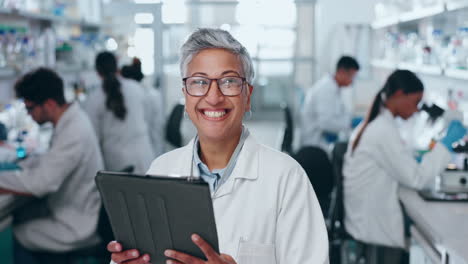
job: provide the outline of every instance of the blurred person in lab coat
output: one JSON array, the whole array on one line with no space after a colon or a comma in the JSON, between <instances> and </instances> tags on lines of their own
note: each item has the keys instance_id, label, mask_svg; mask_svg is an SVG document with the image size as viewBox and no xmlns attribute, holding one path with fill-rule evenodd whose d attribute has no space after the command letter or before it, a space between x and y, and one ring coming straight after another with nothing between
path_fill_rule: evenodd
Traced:
<instances>
[{"instance_id":1,"label":"blurred person in lab coat","mask_svg":"<svg viewBox=\"0 0 468 264\"><path fill-rule=\"evenodd\" d=\"M91 120L97 134L104 161L105 169L111 171L120 171L132 166L135 173L144 173L155 156L151 143L150 131L148 126L146 110L147 103L144 92L138 83L118 76L117 60L114 54L109 52L102 52L97 55L95 62L96 70L102 80L101 89L94 89L87 97L83 105Z\"/></svg>"},{"instance_id":2,"label":"blurred person in lab coat","mask_svg":"<svg viewBox=\"0 0 468 264\"><path fill-rule=\"evenodd\" d=\"M54 129L49 148L46 153L38 155L31 155L19 164L21 170L0 172L0 193L7 194L33 196L42 199L43 210L36 210L41 213L36 214L32 211L26 211L27 219L20 220L15 217L13 224L14 240L14 261L18 264L42 264L67 263L67 253L73 250L94 245L99 242L96 231L99 210L101 205L99 195L94 182L94 177L97 171L103 169L103 162L97 140L91 123L86 115L77 103L66 103L64 95L63 81L54 71L44 68L39 68L26 74L15 83L16 97L23 98L28 114L40 125L50 121L53 125Z\"/></svg>"},{"instance_id":3,"label":"blurred person in lab coat","mask_svg":"<svg viewBox=\"0 0 468 264\"><path fill-rule=\"evenodd\" d=\"M418 109L418 104L423 96L423 84L414 73L406 70L396 70L388 78L382 89L378 92L364 122L354 132L346 153L343 172L344 176L344 186L345 222L346 230L356 239L365 242L384 246L382 252L387 262L378 263L400 263L391 257L400 258L403 253L402 249L406 248L404 229L404 215L399 202L398 193L399 186L404 186L416 189L427 187L434 183L435 177L445 169L450 160L451 144L464 136L466 130L459 121L453 121L448 128L446 136L418 163L401 138L395 118L399 117L405 120L411 117Z\"/></svg>"},{"instance_id":4,"label":"blurred person in lab coat","mask_svg":"<svg viewBox=\"0 0 468 264\"><path fill-rule=\"evenodd\" d=\"M181 79L182 91L186 100L186 112L197 129L198 134L188 145L164 154L153 162L147 173L157 175L192 175L199 176L208 183L210 187L221 254L217 253L199 235L193 235L191 239L206 255L208 262L169 248L164 252L170 263L214 263L231 264L236 263L277 264L328 263L328 240L322 213L313 189L306 174L299 164L289 156L260 144L243 124L244 114L250 110L254 74L252 61L246 49L226 31L219 29L202 29L192 33L181 49ZM117 263L135 264L151 262L149 255L134 249L125 249L117 242L110 242L108 248L112 253L112 260Z\"/></svg>"},{"instance_id":5,"label":"blurred person in lab coat","mask_svg":"<svg viewBox=\"0 0 468 264\"><path fill-rule=\"evenodd\" d=\"M320 147L327 151L329 144L335 142L338 138L338 134L343 131L345 132L351 129L351 125L352 115L351 110L346 108L342 98L342 89L350 86L360 68L359 64L354 58L347 56L343 56L338 61L334 75L327 75L323 77L312 87L306 93L305 101L301 113L300 138L300 143L301 147L312 146Z\"/></svg>"},{"instance_id":6,"label":"blurred person in lab coat","mask_svg":"<svg viewBox=\"0 0 468 264\"><path fill-rule=\"evenodd\" d=\"M147 111L145 112L150 136L153 149L153 157L156 158L165 152L165 120L162 95L158 89L154 89L141 84L141 83L144 77L141 67L142 67L141 62L138 58L134 58L131 65L126 65L122 67L120 73L122 77L134 80L142 85L141 88L145 94Z\"/></svg>"}]
</instances>

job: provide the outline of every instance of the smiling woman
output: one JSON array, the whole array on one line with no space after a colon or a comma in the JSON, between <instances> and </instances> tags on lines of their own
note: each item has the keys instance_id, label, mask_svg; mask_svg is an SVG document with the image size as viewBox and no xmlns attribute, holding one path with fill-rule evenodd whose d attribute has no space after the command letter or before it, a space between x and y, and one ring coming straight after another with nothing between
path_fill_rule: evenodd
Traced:
<instances>
[{"instance_id":1,"label":"smiling woman","mask_svg":"<svg viewBox=\"0 0 468 264\"><path fill-rule=\"evenodd\" d=\"M211 192L221 254L214 251L200 236L194 235L190 238L205 254L207 262L169 248L165 253L169 263L222 263L227 264L238 263L275 264L328 263L328 241L322 214L314 192L306 174L299 164L290 157L260 144L255 139L242 124L244 113L251 109L251 95L254 90L252 83L254 75L251 59L246 49L226 31L218 29L199 29L193 33L182 47L181 69L182 79L182 88L186 101L186 111L197 129L198 134L188 145L165 154L154 161L147 174L152 175L192 175L200 177L209 184ZM122 251L122 246L116 242L111 242L108 246L114 262L133 264L151 262L148 254L142 254L134 249Z\"/></svg>"},{"instance_id":2,"label":"smiling woman","mask_svg":"<svg viewBox=\"0 0 468 264\"><path fill-rule=\"evenodd\" d=\"M220 169L225 166L236 146L239 140L242 129L242 121L244 113L250 110L250 98L253 87L247 83L243 84L244 73L240 62L238 56L227 50L223 49L206 49L201 51L193 57L187 68L186 76L189 76L188 80L201 77L208 78L217 78L220 80L237 80L237 85L223 83L219 85L219 81L206 83L205 87L203 96L192 96L190 91L197 87L192 83L185 82L184 91L186 102L186 111L197 129L201 145L208 140L213 140L222 143L227 151L223 160L205 160L209 169ZM229 92L233 95L224 95ZM202 158L208 158L204 156L202 151ZM247 89L242 89L244 85Z\"/></svg>"}]
</instances>

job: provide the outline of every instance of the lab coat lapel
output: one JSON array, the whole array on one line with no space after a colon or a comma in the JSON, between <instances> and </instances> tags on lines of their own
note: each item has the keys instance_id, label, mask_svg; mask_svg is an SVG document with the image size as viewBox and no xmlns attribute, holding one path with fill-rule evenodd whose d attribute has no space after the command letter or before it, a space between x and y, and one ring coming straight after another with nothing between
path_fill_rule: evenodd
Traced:
<instances>
[{"instance_id":1,"label":"lab coat lapel","mask_svg":"<svg viewBox=\"0 0 468 264\"><path fill-rule=\"evenodd\" d=\"M250 134L245 142L243 147L241 151L234 169L228 180L214 193L212 197L213 199L228 195L234 190L235 184L237 180L256 180L258 176L259 172L259 148L258 144L254 138Z\"/></svg>"},{"instance_id":2,"label":"lab coat lapel","mask_svg":"<svg viewBox=\"0 0 468 264\"><path fill-rule=\"evenodd\" d=\"M193 168L193 172L190 170L192 170L193 158L192 160L193 153L194 139L192 139L185 147L185 152L184 150L183 155L181 158L181 167L183 167L182 176L199 176L199 171L194 166ZM193 174L193 175L190 174L194 173Z\"/></svg>"}]
</instances>

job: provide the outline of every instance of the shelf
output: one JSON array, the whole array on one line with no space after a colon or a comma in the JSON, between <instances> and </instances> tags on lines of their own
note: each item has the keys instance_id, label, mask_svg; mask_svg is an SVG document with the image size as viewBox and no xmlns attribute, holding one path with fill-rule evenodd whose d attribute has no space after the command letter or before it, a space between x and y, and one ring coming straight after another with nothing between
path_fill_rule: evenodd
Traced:
<instances>
[{"instance_id":1,"label":"shelf","mask_svg":"<svg viewBox=\"0 0 468 264\"><path fill-rule=\"evenodd\" d=\"M101 24L78 19L72 19L60 16L51 15L47 14L42 14L31 12L14 9L0 8L0 15L4 15L17 17L26 19L43 21L50 22L60 22L73 25L78 25L84 27L97 29L101 27Z\"/></svg>"},{"instance_id":2,"label":"shelf","mask_svg":"<svg viewBox=\"0 0 468 264\"><path fill-rule=\"evenodd\" d=\"M416 73L430 75L435 76L452 78L464 80L468 80L468 70L454 69L448 69L437 66L426 65L410 63L398 63L381 60L373 60L371 63L372 66L378 68L390 70L403 69L412 71Z\"/></svg>"},{"instance_id":3,"label":"shelf","mask_svg":"<svg viewBox=\"0 0 468 264\"><path fill-rule=\"evenodd\" d=\"M398 69L404 69L412 71L418 73L430 75L441 76L443 75L443 71L442 67L438 66L426 65L410 63L399 63L398 65Z\"/></svg>"},{"instance_id":4,"label":"shelf","mask_svg":"<svg viewBox=\"0 0 468 264\"><path fill-rule=\"evenodd\" d=\"M399 22L399 18L396 16L393 16L389 17L375 21L371 24L371 27L374 29L378 29L387 27L398 24Z\"/></svg>"},{"instance_id":5,"label":"shelf","mask_svg":"<svg viewBox=\"0 0 468 264\"><path fill-rule=\"evenodd\" d=\"M53 68L60 74L65 74L63 75L70 74L78 74L84 72L90 71L94 71L95 70L91 67L84 67L76 65L57 65Z\"/></svg>"},{"instance_id":6,"label":"shelf","mask_svg":"<svg viewBox=\"0 0 468 264\"><path fill-rule=\"evenodd\" d=\"M445 71L445 75L448 77L459 79L468 80L468 70L450 69L446 69Z\"/></svg>"},{"instance_id":7,"label":"shelf","mask_svg":"<svg viewBox=\"0 0 468 264\"><path fill-rule=\"evenodd\" d=\"M402 13L400 15L396 15L386 18L377 20L372 23L372 29L379 29L395 25L402 23L405 23L425 18L441 14L448 10L447 6L448 4L443 3L430 7L420 8L416 10ZM457 4L456 7L453 3L450 10L454 10L466 7L468 6L468 4Z\"/></svg>"},{"instance_id":8,"label":"shelf","mask_svg":"<svg viewBox=\"0 0 468 264\"><path fill-rule=\"evenodd\" d=\"M422 8L418 10L406 13L401 14L399 17L399 22L402 23L408 22L436 15L443 13L446 9L444 4L440 4L433 7L423 8Z\"/></svg>"},{"instance_id":9,"label":"shelf","mask_svg":"<svg viewBox=\"0 0 468 264\"><path fill-rule=\"evenodd\" d=\"M397 64L396 63L383 60L373 60L372 62L371 60L371 65L378 68L389 69L395 69L397 68Z\"/></svg>"},{"instance_id":10,"label":"shelf","mask_svg":"<svg viewBox=\"0 0 468 264\"><path fill-rule=\"evenodd\" d=\"M10 79L16 77L17 75L16 71L12 68L0 68L0 79Z\"/></svg>"},{"instance_id":11,"label":"shelf","mask_svg":"<svg viewBox=\"0 0 468 264\"><path fill-rule=\"evenodd\" d=\"M453 3L455 2L448 1L446 4L446 8L448 11L452 11L468 7L468 1L460 1Z\"/></svg>"}]
</instances>

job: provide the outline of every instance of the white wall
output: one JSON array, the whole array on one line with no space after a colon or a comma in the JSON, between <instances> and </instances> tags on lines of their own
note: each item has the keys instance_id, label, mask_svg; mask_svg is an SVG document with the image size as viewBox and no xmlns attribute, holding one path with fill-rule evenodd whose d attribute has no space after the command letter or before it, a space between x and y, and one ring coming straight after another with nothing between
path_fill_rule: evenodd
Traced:
<instances>
[{"instance_id":1,"label":"white wall","mask_svg":"<svg viewBox=\"0 0 468 264\"><path fill-rule=\"evenodd\" d=\"M316 56L317 60L316 77L319 78L325 74L333 72L336 65L336 60L343 54L354 55L355 51L363 44L356 44L356 39L349 36L356 36L346 30L344 25L361 25L363 29L374 20L374 7L376 0L317 0L316 13ZM372 100L376 90L380 86L382 81L374 79L371 71L366 71L363 69L354 84L352 89L347 89L344 96L348 104L352 105L355 113L362 115L367 111L367 107ZM358 62L365 68L369 67L371 53L369 48L369 55L368 60ZM372 36L368 36L369 41Z\"/></svg>"},{"instance_id":2,"label":"white wall","mask_svg":"<svg viewBox=\"0 0 468 264\"><path fill-rule=\"evenodd\" d=\"M370 24L374 18L374 8L375 0L317 0L316 15L316 34L317 48L316 52L319 65L319 73L329 71L327 65L332 65L336 62L332 62L327 58L331 55L329 49L331 42L332 42L342 38L336 34L339 28L344 24Z\"/></svg>"}]
</instances>

